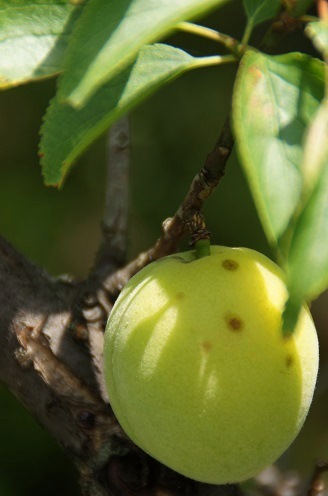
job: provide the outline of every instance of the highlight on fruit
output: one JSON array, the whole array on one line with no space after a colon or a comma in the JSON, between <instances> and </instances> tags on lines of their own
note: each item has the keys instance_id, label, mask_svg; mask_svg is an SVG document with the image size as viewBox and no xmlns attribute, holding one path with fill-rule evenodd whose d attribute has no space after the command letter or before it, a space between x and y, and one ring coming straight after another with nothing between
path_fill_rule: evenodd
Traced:
<instances>
[{"instance_id":1,"label":"highlight on fruit","mask_svg":"<svg viewBox=\"0 0 328 496\"><path fill-rule=\"evenodd\" d=\"M282 335L282 314L287 297L283 273L278 266L262 254L250 249L210 246L210 255L198 257L195 250L168 256L148 265L132 278L122 291L111 313L106 329L104 355L106 384L111 405L118 420L129 437L148 454L180 473L195 480L216 484L234 483L253 477L282 454L297 436L304 422L312 400L318 369L318 342L315 328L307 306L303 306L295 332L287 338Z\"/></svg>"}]
</instances>

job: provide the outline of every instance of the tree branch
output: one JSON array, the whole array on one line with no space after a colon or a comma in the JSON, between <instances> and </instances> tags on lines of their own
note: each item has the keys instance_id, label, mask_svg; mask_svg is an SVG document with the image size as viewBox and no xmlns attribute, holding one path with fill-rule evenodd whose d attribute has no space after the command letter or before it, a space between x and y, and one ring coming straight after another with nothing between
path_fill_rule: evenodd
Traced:
<instances>
[{"instance_id":1,"label":"tree branch","mask_svg":"<svg viewBox=\"0 0 328 496\"><path fill-rule=\"evenodd\" d=\"M86 323L79 322L80 331L70 325L76 310L76 299L80 293L79 284L68 284L54 279L27 260L9 245L4 239L0 238L0 287L5 288L0 294L0 379L34 416L53 436L75 463L80 473L82 492L84 496L190 496L234 496L240 493L236 486L223 487L210 486L198 483L173 472L144 453L129 440L115 419L102 384L102 367L96 367L102 355L101 346L104 328L99 323L87 326L87 332L82 331ZM92 358L98 356L98 361Z\"/></svg>"},{"instance_id":2,"label":"tree branch","mask_svg":"<svg viewBox=\"0 0 328 496\"><path fill-rule=\"evenodd\" d=\"M126 116L117 121L111 128L108 134L108 151L106 197L102 226L102 240L94 264L86 280L81 283L77 294L74 319L71 324L76 336L89 337L94 351L91 357L94 366L102 375L102 361L103 331L113 303L106 293L103 287L103 281L125 263L127 241L128 195L130 148L130 141L129 118ZM103 378L99 381L102 398L106 398Z\"/></svg>"},{"instance_id":3,"label":"tree branch","mask_svg":"<svg viewBox=\"0 0 328 496\"><path fill-rule=\"evenodd\" d=\"M114 263L118 266L125 262L126 256L126 247L128 211L128 193L129 171L130 149L130 141L129 118L125 116L115 123L111 128L108 137L108 165L105 209L102 226L103 232L103 240L98 253L95 266L90 275L98 272L102 274L106 273L106 266Z\"/></svg>"},{"instance_id":4,"label":"tree branch","mask_svg":"<svg viewBox=\"0 0 328 496\"><path fill-rule=\"evenodd\" d=\"M105 206L102 224L102 240L96 257L94 266L90 272L87 279L81 287L82 292L81 297L87 306L93 306L93 298L100 302L107 315L110 311L112 306L103 290L102 285L104 280L126 261L128 205L129 160L130 158L130 141L129 118L125 116L114 124L111 128L108 134L108 152L106 196Z\"/></svg>"},{"instance_id":5,"label":"tree branch","mask_svg":"<svg viewBox=\"0 0 328 496\"><path fill-rule=\"evenodd\" d=\"M225 172L225 168L233 148L234 142L230 126L230 117L228 114L219 137L216 142L212 151L208 154L203 167L195 177L186 196L174 216L164 221L162 227L163 233L154 246L141 254L127 265L105 279L103 285L109 297L115 299L121 290L130 278L142 268L149 263L164 256L175 252L178 248L179 243L182 237L188 231L188 224L195 211L200 212L206 199L210 196L223 177Z\"/></svg>"}]
</instances>

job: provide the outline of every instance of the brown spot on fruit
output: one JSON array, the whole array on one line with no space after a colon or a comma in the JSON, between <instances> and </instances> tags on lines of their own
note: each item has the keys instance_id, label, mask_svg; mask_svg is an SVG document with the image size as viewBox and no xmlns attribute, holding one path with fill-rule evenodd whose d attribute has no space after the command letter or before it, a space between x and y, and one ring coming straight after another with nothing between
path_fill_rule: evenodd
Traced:
<instances>
[{"instance_id":1,"label":"brown spot on fruit","mask_svg":"<svg viewBox=\"0 0 328 496\"><path fill-rule=\"evenodd\" d=\"M294 361L294 360L293 356L289 354L290 355L287 355L285 362L286 363L286 367L289 368L293 365Z\"/></svg>"},{"instance_id":2,"label":"brown spot on fruit","mask_svg":"<svg viewBox=\"0 0 328 496\"><path fill-rule=\"evenodd\" d=\"M239 266L238 262L234 261L236 260L229 259L225 259L222 263L223 268L227 269L225 270L233 271L237 270Z\"/></svg>"},{"instance_id":3,"label":"brown spot on fruit","mask_svg":"<svg viewBox=\"0 0 328 496\"><path fill-rule=\"evenodd\" d=\"M228 327L233 331L240 331L243 327L243 322L239 317L230 315L225 318Z\"/></svg>"},{"instance_id":4,"label":"brown spot on fruit","mask_svg":"<svg viewBox=\"0 0 328 496\"><path fill-rule=\"evenodd\" d=\"M207 353L212 349L213 345L210 341L203 341L202 343L202 347L205 352Z\"/></svg>"},{"instance_id":5,"label":"brown spot on fruit","mask_svg":"<svg viewBox=\"0 0 328 496\"><path fill-rule=\"evenodd\" d=\"M185 299L185 293L180 291L178 292L177 292L175 296L177 300L181 301Z\"/></svg>"}]
</instances>

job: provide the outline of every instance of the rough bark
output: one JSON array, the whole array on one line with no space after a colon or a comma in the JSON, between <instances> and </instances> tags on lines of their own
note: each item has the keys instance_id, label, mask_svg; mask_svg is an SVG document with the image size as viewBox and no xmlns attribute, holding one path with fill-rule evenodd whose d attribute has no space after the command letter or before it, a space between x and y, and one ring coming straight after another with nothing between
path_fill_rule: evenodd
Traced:
<instances>
[{"instance_id":1,"label":"rough bark","mask_svg":"<svg viewBox=\"0 0 328 496\"><path fill-rule=\"evenodd\" d=\"M81 476L82 494L91 496L104 495L205 495L238 494L238 489L234 486L223 488L200 484L180 476L153 460L131 443L121 429L111 411L103 383L102 368L98 367L102 360L103 319L98 320L96 311L91 319L92 307L81 308L78 304L81 292L78 284L71 284L53 279L14 250L5 240L0 238L0 346L1 351L0 378L4 383L35 417L54 437L76 464ZM90 312L88 324L83 317L83 312Z\"/></svg>"}]
</instances>

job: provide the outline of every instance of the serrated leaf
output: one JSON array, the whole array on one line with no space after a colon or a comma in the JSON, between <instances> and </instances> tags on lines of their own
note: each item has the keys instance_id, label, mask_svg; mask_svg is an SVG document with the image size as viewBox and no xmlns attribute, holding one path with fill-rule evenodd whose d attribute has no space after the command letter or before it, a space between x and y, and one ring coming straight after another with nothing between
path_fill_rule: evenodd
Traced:
<instances>
[{"instance_id":1,"label":"serrated leaf","mask_svg":"<svg viewBox=\"0 0 328 496\"><path fill-rule=\"evenodd\" d=\"M306 127L311 121L324 94L324 64L304 54L294 53L278 56L270 56L248 50L242 61L237 77L233 99L233 123L241 162L244 168L265 232L270 243L275 246L286 229L298 205L302 189L302 176L300 168L302 157L302 143Z\"/></svg>"},{"instance_id":2,"label":"serrated leaf","mask_svg":"<svg viewBox=\"0 0 328 496\"><path fill-rule=\"evenodd\" d=\"M3 0L0 5L0 90L33 80L51 76L61 71L63 55L67 45L68 36L75 20L80 12L80 8L69 2L58 0L49 0L45 3L40 0L27 1L23 0Z\"/></svg>"},{"instance_id":3,"label":"serrated leaf","mask_svg":"<svg viewBox=\"0 0 328 496\"><path fill-rule=\"evenodd\" d=\"M323 55L325 59L328 59L328 21L319 21L317 22L312 22L307 25L305 32L312 41L317 50Z\"/></svg>"},{"instance_id":4,"label":"serrated leaf","mask_svg":"<svg viewBox=\"0 0 328 496\"><path fill-rule=\"evenodd\" d=\"M82 14L69 46L67 62L66 67L67 71L62 79L59 91L62 99L77 107L83 105L99 87L107 82L134 60L143 45L157 41L172 31L179 22L191 19L204 14L209 10L225 3L230 0L114 0L89 0Z\"/></svg>"},{"instance_id":5,"label":"serrated leaf","mask_svg":"<svg viewBox=\"0 0 328 496\"><path fill-rule=\"evenodd\" d=\"M244 8L248 18L248 21L253 27L275 16L277 13L280 6L280 0L243 0Z\"/></svg>"},{"instance_id":6,"label":"serrated leaf","mask_svg":"<svg viewBox=\"0 0 328 496\"><path fill-rule=\"evenodd\" d=\"M47 112L42 130L42 138L40 148L41 161L45 183L49 185L61 185L76 158L116 120L159 88L188 70L204 65L209 58L195 58L181 50L167 45L157 44L150 46L146 46L141 50L135 63L127 68L99 90L90 100L86 106L80 109L76 109L59 101L58 97L54 98Z\"/></svg>"}]
</instances>

